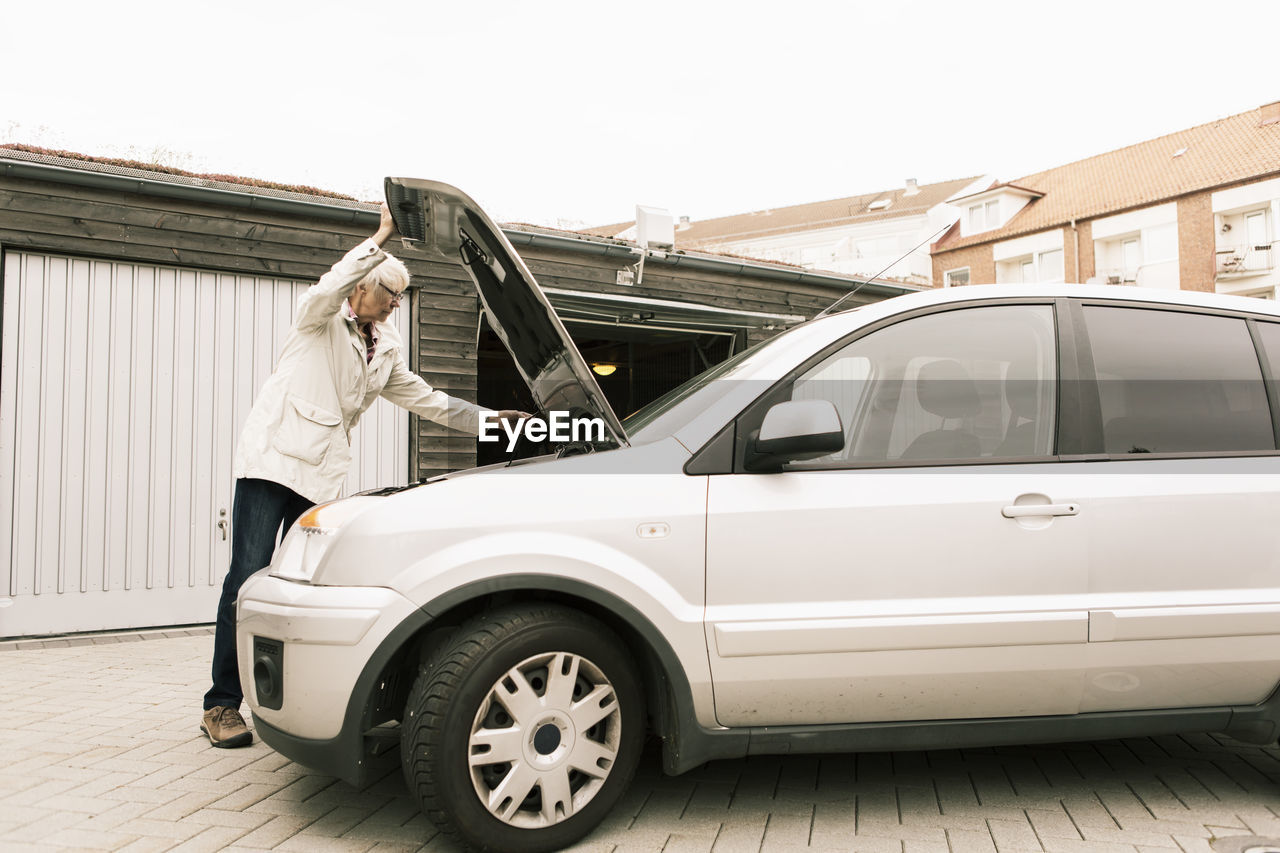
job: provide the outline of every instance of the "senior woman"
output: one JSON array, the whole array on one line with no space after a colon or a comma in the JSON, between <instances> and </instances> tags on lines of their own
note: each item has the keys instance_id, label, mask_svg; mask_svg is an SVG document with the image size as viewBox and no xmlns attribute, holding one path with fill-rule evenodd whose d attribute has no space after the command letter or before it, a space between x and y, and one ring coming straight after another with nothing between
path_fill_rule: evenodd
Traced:
<instances>
[{"instance_id":1,"label":"senior woman","mask_svg":"<svg viewBox=\"0 0 1280 853\"><path fill-rule=\"evenodd\" d=\"M315 503L336 499L351 462L350 430L379 395L425 418L475 435L487 410L434 389L407 367L397 329L386 322L410 283L406 266L381 249L396 227L384 203L378 232L350 251L300 298L295 320L273 372L259 393L240 436L234 462L235 487L231 524L231 562L218 607L212 667L212 686L205 696L201 727L215 747L243 747L253 740L239 711L243 698L235 650L235 604L240 587L250 575L269 564L279 534ZM503 419L527 417L524 413L507 410L496 413Z\"/></svg>"}]
</instances>

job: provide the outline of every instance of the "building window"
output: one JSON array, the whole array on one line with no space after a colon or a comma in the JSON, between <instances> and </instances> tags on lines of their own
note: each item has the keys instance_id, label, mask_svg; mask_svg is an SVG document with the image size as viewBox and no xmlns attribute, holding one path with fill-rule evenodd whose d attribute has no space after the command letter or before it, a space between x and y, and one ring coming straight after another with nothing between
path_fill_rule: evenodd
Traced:
<instances>
[{"instance_id":1,"label":"building window","mask_svg":"<svg viewBox=\"0 0 1280 853\"><path fill-rule=\"evenodd\" d=\"M1065 280L1064 257L1062 249L1043 252L1038 255L1038 270L1037 281L1046 282L1057 282Z\"/></svg>"},{"instance_id":2,"label":"building window","mask_svg":"<svg viewBox=\"0 0 1280 853\"><path fill-rule=\"evenodd\" d=\"M997 283L1022 283L1057 282L1065 280L1064 255L1062 249L1053 249L999 261L996 269Z\"/></svg>"},{"instance_id":3,"label":"building window","mask_svg":"<svg viewBox=\"0 0 1280 853\"><path fill-rule=\"evenodd\" d=\"M1122 241L1121 247L1122 261L1122 281L1129 282L1136 282L1137 273L1142 261L1140 241L1137 237Z\"/></svg>"},{"instance_id":4,"label":"building window","mask_svg":"<svg viewBox=\"0 0 1280 853\"><path fill-rule=\"evenodd\" d=\"M944 287L964 286L970 284L970 271L968 267L947 271L944 276Z\"/></svg>"},{"instance_id":5,"label":"building window","mask_svg":"<svg viewBox=\"0 0 1280 853\"><path fill-rule=\"evenodd\" d=\"M1257 211L1245 215L1246 231L1247 239L1250 247L1255 249L1265 244L1269 244L1266 231L1266 216L1265 211Z\"/></svg>"},{"instance_id":6,"label":"building window","mask_svg":"<svg viewBox=\"0 0 1280 853\"><path fill-rule=\"evenodd\" d=\"M970 206L968 210L969 222L969 232L974 233L999 227L999 200L993 200L985 203Z\"/></svg>"},{"instance_id":7,"label":"building window","mask_svg":"<svg viewBox=\"0 0 1280 853\"><path fill-rule=\"evenodd\" d=\"M1265 274L1274 269L1275 263L1268 211L1263 208L1220 216L1219 221L1219 234L1216 251L1218 277L1246 277Z\"/></svg>"},{"instance_id":8,"label":"building window","mask_svg":"<svg viewBox=\"0 0 1280 853\"><path fill-rule=\"evenodd\" d=\"M1245 234L1247 242L1245 246L1245 267L1249 270L1264 271L1271 270L1274 266L1271 240L1268 232L1266 211L1256 211L1245 215Z\"/></svg>"}]
</instances>

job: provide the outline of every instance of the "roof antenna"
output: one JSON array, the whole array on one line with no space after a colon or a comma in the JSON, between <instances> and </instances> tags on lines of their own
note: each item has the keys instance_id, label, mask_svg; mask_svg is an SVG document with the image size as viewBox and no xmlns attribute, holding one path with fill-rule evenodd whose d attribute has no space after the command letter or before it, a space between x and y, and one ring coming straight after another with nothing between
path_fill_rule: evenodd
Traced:
<instances>
[{"instance_id":1,"label":"roof antenna","mask_svg":"<svg viewBox=\"0 0 1280 853\"><path fill-rule=\"evenodd\" d=\"M954 222L945 224L931 235L896 259L879 272L861 282L854 288L831 305L816 315L813 319L817 319L833 312L842 303L858 292L861 288L870 283L896 265L922 246L936 238L946 230L953 226Z\"/></svg>"}]
</instances>

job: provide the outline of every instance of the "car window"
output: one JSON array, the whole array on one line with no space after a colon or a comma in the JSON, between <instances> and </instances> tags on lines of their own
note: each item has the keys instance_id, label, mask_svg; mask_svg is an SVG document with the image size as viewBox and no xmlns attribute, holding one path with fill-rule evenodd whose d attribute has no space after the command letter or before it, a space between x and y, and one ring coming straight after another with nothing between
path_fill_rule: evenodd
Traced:
<instances>
[{"instance_id":1,"label":"car window","mask_svg":"<svg viewBox=\"0 0 1280 853\"><path fill-rule=\"evenodd\" d=\"M1053 449L1057 363L1052 307L1047 305L1014 305L966 308L907 319L853 341L800 376L792 386L791 399L827 399L835 404L846 432L846 447L837 454L788 466L794 469L874 463L1009 459L1052 455Z\"/></svg>"},{"instance_id":2,"label":"car window","mask_svg":"<svg viewBox=\"0 0 1280 853\"><path fill-rule=\"evenodd\" d=\"M1111 454L1225 452L1276 449L1258 355L1243 319L1173 311L1103 306L1083 307L1100 395L1104 450Z\"/></svg>"},{"instance_id":3,"label":"car window","mask_svg":"<svg viewBox=\"0 0 1280 853\"><path fill-rule=\"evenodd\" d=\"M1261 339L1265 357L1268 363L1271 377L1276 380L1280 380L1280 323L1266 322L1259 322L1257 326Z\"/></svg>"}]
</instances>

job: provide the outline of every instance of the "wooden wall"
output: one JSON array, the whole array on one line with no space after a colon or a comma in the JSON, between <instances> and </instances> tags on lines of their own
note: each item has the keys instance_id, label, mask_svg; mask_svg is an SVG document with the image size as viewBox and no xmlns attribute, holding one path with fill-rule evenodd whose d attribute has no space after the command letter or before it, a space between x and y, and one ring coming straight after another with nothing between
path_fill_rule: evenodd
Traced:
<instances>
[{"instance_id":1,"label":"wooden wall","mask_svg":"<svg viewBox=\"0 0 1280 853\"><path fill-rule=\"evenodd\" d=\"M318 278L344 252L376 228L376 214L353 210L350 223L296 214L12 177L0 177L0 247L312 280ZM746 311L811 316L843 295L847 286L783 281L767 278L729 261L723 272L648 260L641 287L617 285L616 273L636 260L633 256L618 257L554 247L516 245L538 281L546 287L682 301ZM417 339L411 347L418 372L431 384L463 399L476 400L476 345L480 308L471 284L460 266L427 261L392 244L388 248L406 263L414 277L412 307L417 323ZM475 439L415 418L411 422L411 451L419 478L475 465ZM751 329L748 344L770 337L775 331ZM853 304L874 298L860 293Z\"/></svg>"}]
</instances>

